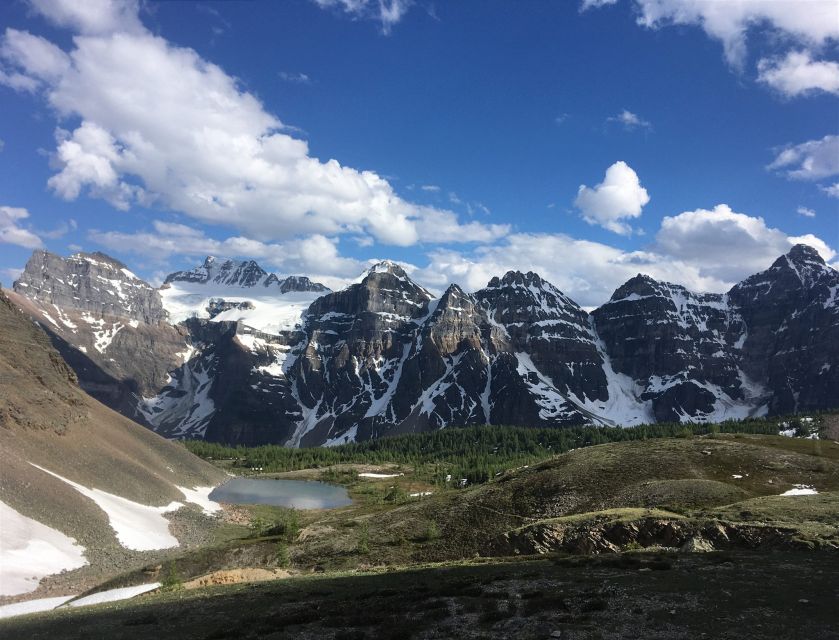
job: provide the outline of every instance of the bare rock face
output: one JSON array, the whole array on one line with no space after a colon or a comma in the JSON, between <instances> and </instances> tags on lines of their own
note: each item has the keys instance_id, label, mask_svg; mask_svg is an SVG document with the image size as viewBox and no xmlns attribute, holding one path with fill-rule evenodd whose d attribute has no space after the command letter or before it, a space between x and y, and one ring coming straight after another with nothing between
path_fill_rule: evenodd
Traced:
<instances>
[{"instance_id":1,"label":"bare rock face","mask_svg":"<svg viewBox=\"0 0 839 640\"><path fill-rule=\"evenodd\" d=\"M771 413L786 413L839 407L839 272L826 265L815 249L806 245L796 245L785 255L777 259L770 268L743 281L729 291L728 298L742 318L745 330L741 337L742 365L745 372L756 379L763 380L769 396L768 406Z\"/></svg>"},{"instance_id":2,"label":"bare rock face","mask_svg":"<svg viewBox=\"0 0 839 640\"><path fill-rule=\"evenodd\" d=\"M678 421L717 413L717 401L727 406L739 403L748 405L755 391L741 375L737 342L743 330L743 322L736 308L730 306L726 296L715 294L695 294L678 285L656 281L648 276L639 274L618 289L607 303L593 312L595 326L616 371L630 376L642 389L640 399L651 401L655 418L659 421Z\"/></svg>"},{"instance_id":3,"label":"bare rock face","mask_svg":"<svg viewBox=\"0 0 839 640\"><path fill-rule=\"evenodd\" d=\"M210 319L214 318L220 314L231 309L246 310L251 310L255 308L252 302L246 301L228 301L221 298L211 298L207 305L207 311Z\"/></svg>"},{"instance_id":4,"label":"bare rock face","mask_svg":"<svg viewBox=\"0 0 839 640\"><path fill-rule=\"evenodd\" d=\"M534 273L509 272L502 278L492 278L487 287L475 293L493 324L502 328L510 351L529 354L536 368L546 376L557 389L580 398L604 399L608 397L606 378L603 369L603 358L598 349L588 314L563 293Z\"/></svg>"},{"instance_id":5,"label":"bare rock face","mask_svg":"<svg viewBox=\"0 0 839 640\"><path fill-rule=\"evenodd\" d=\"M120 262L102 253L75 254L67 259L38 249L33 254L9 295L12 300L47 332L55 348L78 375L80 386L97 400L133 419L144 423L137 404L143 396L153 393L166 383L169 370L178 365L188 346L186 331L168 324L158 291L133 274Z\"/></svg>"},{"instance_id":6,"label":"bare rock face","mask_svg":"<svg viewBox=\"0 0 839 640\"><path fill-rule=\"evenodd\" d=\"M71 309L154 324L166 321L167 317L159 293L147 283L138 278L117 260L98 252L90 254L79 253L66 258L41 250L35 250L19 279L13 284L14 291L42 304L54 305L64 310Z\"/></svg>"}]
</instances>

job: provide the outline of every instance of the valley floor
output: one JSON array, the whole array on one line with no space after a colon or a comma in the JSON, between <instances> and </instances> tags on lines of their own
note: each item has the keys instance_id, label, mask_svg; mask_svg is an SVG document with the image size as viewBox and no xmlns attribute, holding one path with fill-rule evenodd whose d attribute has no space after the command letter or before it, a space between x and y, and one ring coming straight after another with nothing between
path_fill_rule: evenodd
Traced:
<instances>
[{"instance_id":1,"label":"valley floor","mask_svg":"<svg viewBox=\"0 0 839 640\"><path fill-rule=\"evenodd\" d=\"M700 554L635 553L584 557L554 556L350 575L314 575L258 584L228 586L150 595L126 602L0 622L0 637L42 639L117 639L176 638L183 640L282 638L308 639L323 638L420 639L443 638L638 638L655 639L734 638L738 640L776 638L839 639L839 554L826 552L724 553Z\"/></svg>"}]
</instances>

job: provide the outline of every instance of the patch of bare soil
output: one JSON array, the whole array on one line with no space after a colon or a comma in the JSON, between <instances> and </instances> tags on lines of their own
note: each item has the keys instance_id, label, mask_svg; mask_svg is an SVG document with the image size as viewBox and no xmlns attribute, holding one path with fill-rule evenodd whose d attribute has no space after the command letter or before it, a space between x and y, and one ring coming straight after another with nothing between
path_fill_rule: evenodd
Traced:
<instances>
[{"instance_id":1,"label":"patch of bare soil","mask_svg":"<svg viewBox=\"0 0 839 640\"><path fill-rule=\"evenodd\" d=\"M292 572L281 569L275 569L271 570L262 568L240 568L242 569L221 570L199 577L184 583L183 587L186 589L194 589L211 586L243 583L260 582L285 578L293 575Z\"/></svg>"}]
</instances>

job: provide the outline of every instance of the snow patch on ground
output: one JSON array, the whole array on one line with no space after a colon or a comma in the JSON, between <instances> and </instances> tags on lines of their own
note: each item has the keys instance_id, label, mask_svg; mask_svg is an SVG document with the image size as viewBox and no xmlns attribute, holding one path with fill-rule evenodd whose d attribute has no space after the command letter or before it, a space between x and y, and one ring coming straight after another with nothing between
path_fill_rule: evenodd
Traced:
<instances>
[{"instance_id":1,"label":"snow patch on ground","mask_svg":"<svg viewBox=\"0 0 839 640\"><path fill-rule=\"evenodd\" d=\"M0 581L0 595L5 596L19 595L33 591L37 588L42 578L68 570L76 569L88 564L84 554L85 549L72 538L35 520L23 515L4 503L0 502Z\"/></svg>"},{"instance_id":2,"label":"snow patch on ground","mask_svg":"<svg viewBox=\"0 0 839 640\"><path fill-rule=\"evenodd\" d=\"M30 462L31 465L61 480L95 502L106 514L120 544L126 548L139 551L153 550L171 548L179 546L179 542L169 531L169 522L163 514L175 511L184 505L179 502L172 502L166 506L156 507L144 505L100 490L85 487L35 464Z\"/></svg>"},{"instance_id":3,"label":"snow patch on ground","mask_svg":"<svg viewBox=\"0 0 839 640\"><path fill-rule=\"evenodd\" d=\"M386 478L393 478L405 475L403 473L389 474L370 472L358 473L359 477L373 478L377 478L381 479Z\"/></svg>"},{"instance_id":4,"label":"snow patch on ground","mask_svg":"<svg viewBox=\"0 0 839 640\"><path fill-rule=\"evenodd\" d=\"M213 491L214 487L196 487L192 489L175 485L184 495L186 501L200 506L205 515L212 515L222 510L221 505L209 499L209 494Z\"/></svg>"},{"instance_id":5,"label":"snow patch on ground","mask_svg":"<svg viewBox=\"0 0 839 640\"><path fill-rule=\"evenodd\" d=\"M162 585L157 582L128 587L113 589L92 594L70 602L64 606L73 607L79 607L128 599L158 588Z\"/></svg>"},{"instance_id":6,"label":"snow patch on ground","mask_svg":"<svg viewBox=\"0 0 839 640\"><path fill-rule=\"evenodd\" d=\"M0 606L0 619L16 616L47 611L54 609L76 596L73 595L30 600L2 606Z\"/></svg>"},{"instance_id":7,"label":"snow patch on ground","mask_svg":"<svg viewBox=\"0 0 839 640\"><path fill-rule=\"evenodd\" d=\"M791 489L780 494L782 496L792 496L811 495L815 495L819 493L813 486L809 485L799 484L795 484L793 489Z\"/></svg>"}]
</instances>

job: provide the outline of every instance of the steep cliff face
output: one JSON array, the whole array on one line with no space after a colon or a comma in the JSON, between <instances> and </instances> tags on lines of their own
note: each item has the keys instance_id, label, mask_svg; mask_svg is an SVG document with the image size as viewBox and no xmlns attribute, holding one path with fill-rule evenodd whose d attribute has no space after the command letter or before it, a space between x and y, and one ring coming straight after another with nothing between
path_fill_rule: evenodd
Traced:
<instances>
[{"instance_id":1,"label":"steep cliff face","mask_svg":"<svg viewBox=\"0 0 839 640\"><path fill-rule=\"evenodd\" d=\"M20 277L14 284L14 291L44 305L54 305L64 311L71 309L88 312L96 316L110 316L152 324L166 321L167 317L159 293L147 283L138 278L120 262L102 253L78 253L66 258L41 250L35 250Z\"/></svg>"},{"instance_id":2,"label":"steep cliff face","mask_svg":"<svg viewBox=\"0 0 839 640\"><path fill-rule=\"evenodd\" d=\"M180 365L189 345L187 331L168 323L159 293L153 287L130 272L122 263L101 253L87 254L79 253L67 258L39 250L34 252L8 297L42 326L65 361L77 372L81 387L99 401L142 423L144 417L137 411L139 398L153 393L167 383L169 369Z\"/></svg>"},{"instance_id":3,"label":"steep cliff face","mask_svg":"<svg viewBox=\"0 0 839 640\"><path fill-rule=\"evenodd\" d=\"M736 307L730 305L727 296L712 294L695 294L678 285L654 281L650 276L638 275L619 288L608 302L593 313L596 329L616 371L630 376L640 387L639 399L651 401L653 415L658 421L688 419L699 416L722 417L744 417L752 411L760 391L743 373L739 366L741 356L738 341L744 330L743 321Z\"/></svg>"},{"instance_id":4,"label":"steep cliff face","mask_svg":"<svg viewBox=\"0 0 839 640\"><path fill-rule=\"evenodd\" d=\"M16 302L49 330L86 390L164 435L253 444L279 442L297 446L337 443L457 425L494 423L561 427L573 424L627 425L658 421L706 421L839 406L839 301L839 275L806 246L796 246L766 271L749 278L725 294L699 294L639 274L617 289L608 302L590 314L535 273L509 272L471 295L453 284L436 300L398 265L387 261L374 266L357 282L338 292L301 291L283 292L257 264L206 261L203 267L171 276L162 291L169 310L178 310L171 291L187 285L199 292L176 300L205 305L203 317L187 316L175 326L92 313L14 294ZM270 306L261 298L229 294L272 288ZM312 284L301 277L293 286L305 290ZM47 267L43 282L53 279ZM86 309L92 302L74 302Z\"/></svg>"},{"instance_id":5,"label":"steep cliff face","mask_svg":"<svg viewBox=\"0 0 839 640\"><path fill-rule=\"evenodd\" d=\"M768 408L773 413L805 411L839 405L839 272L829 267L814 249L806 245L796 245L789 253L777 259L770 268L749 278L732 288L728 295L731 304L736 307L743 321L743 332L739 338L744 371L756 379L763 379L768 393Z\"/></svg>"}]
</instances>

